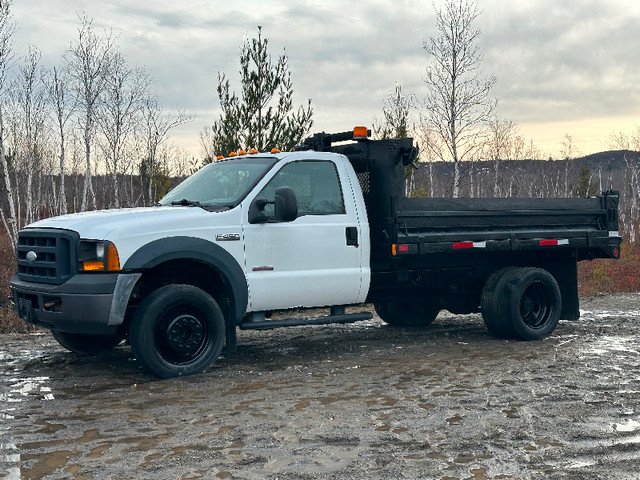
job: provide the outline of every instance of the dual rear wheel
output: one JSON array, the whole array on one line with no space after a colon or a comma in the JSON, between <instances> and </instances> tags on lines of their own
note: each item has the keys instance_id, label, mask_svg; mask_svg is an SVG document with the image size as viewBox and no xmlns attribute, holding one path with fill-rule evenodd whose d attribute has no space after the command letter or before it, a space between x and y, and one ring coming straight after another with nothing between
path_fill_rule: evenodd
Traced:
<instances>
[{"instance_id":1,"label":"dual rear wheel","mask_svg":"<svg viewBox=\"0 0 640 480\"><path fill-rule=\"evenodd\" d=\"M505 338L517 337L526 340L540 340L551 334L555 329L558 323L562 308L561 293L558 285L554 277L544 269L532 267L508 267L494 272L487 280L483 289L481 300L482 315L488 330L497 336Z\"/></svg>"}]
</instances>

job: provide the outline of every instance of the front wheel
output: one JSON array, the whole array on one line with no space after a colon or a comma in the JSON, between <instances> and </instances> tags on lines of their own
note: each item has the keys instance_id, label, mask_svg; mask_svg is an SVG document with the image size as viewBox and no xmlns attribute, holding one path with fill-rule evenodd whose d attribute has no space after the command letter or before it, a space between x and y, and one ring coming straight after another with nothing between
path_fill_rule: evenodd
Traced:
<instances>
[{"instance_id":1,"label":"front wheel","mask_svg":"<svg viewBox=\"0 0 640 480\"><path fill-rule=\"evenodd\" d=\"M426 303L379 302L374 304L375 310L382 320L391 325L400 326L406 326L420 328L428 327L436 318L440 310L438 306Z\"/></svg>"},{"instance_id":2,"label":"front wheel","mask_svg":"<svg viewBox=\"0 0 640 480\"><path fill-rule=\"evenodd\" d=\"M225 323L223 314L216 301L208 294L199 288L189 285L169 285L160 288L149 295L136 310L130 329L130 343L134 354L145 370L159 377L164 378L200 373L210 366L218 357L223 347L225 335Z\"/></svg>"},{"instance_id":3,"label":"front wheel","mask_svg":"<svg viewBox=\"0 0 640 480\"><path fill-rule=\"evenodd\" d=\"M62 347L72 352L84 355L93 355L108 351L114 348L120 344L125 336L119 334L113 335L83 334L55 331L51 331L54 338Z\"/></svg>"}]
</instances>

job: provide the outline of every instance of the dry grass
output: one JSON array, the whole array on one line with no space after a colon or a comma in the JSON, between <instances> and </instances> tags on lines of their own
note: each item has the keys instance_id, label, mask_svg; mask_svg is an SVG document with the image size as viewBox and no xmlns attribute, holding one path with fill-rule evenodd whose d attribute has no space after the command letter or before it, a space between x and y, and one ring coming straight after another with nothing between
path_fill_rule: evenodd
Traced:
<instances>
[{"instance_id":1,"label":"dry grass","mask_svg":"<svg viewBox=\"0 0 640 480\"><path fill-rule=\"evenodd\" d=\"M601 293L619 293L640 292L640 246L630 244L626 241L621 247L621 258L618 260L600 259L592 261L584 261L579 263L578 278L579 292L581 296L591 296Z\"/></svg>"}]
</instances>

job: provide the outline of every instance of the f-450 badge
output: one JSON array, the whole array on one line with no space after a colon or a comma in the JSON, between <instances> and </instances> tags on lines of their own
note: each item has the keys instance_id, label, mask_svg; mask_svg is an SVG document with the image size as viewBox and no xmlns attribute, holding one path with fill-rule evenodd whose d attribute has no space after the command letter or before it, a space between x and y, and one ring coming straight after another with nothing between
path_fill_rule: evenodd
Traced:
<instances>
[{"instance_id":1,"label":"f-450 badge","mask_svg":"<svg viewBox=\"0 0 640 480\"><path fill-rule=\"evenodd\" d=\"M216 241L238 241L242 238L241 237L239 233L226 233L222 234L217 234L216 237Z\"/></svg>"}]
</instances>

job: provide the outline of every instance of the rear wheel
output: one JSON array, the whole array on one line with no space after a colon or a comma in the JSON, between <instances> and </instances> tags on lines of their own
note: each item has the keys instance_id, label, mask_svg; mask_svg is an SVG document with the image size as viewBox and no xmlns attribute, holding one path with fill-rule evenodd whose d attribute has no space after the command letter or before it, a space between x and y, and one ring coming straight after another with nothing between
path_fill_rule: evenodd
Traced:
<instances>
[{"instance_id":1,"label":"rear wheel","mask_svg":"<svg viewBox=\"0 0 640 480\"><path fill-rule=\"evenodd\" d=\"M420 328L428 327L436 318L440 310L438 306L432 304L422 303L381 302L373 304L376 312L382 320L391 325L400 326L406 326Z\"/></svg>"},{"instance_id":2,"label":"rear wheel","mask_svg":"<svg viewBox=\"0 0 640 480\"><path fill-rule=\"evenodd\" d=\"M200 373L210 366L218 357L222 349L225 336L225 323L223 314L216 301L208 294L199 288L189 285L169 285L158 289L149 295L138 307L131 324L129 340L134 354L145 370L157 376L164 378Z\"/></svg>"},{"instance_id":3,"label":"rear wheel","mask_svg":"<svg viewBox=\"0 0 640 480\"><path fill-rule=\"evenodd\" d=\"M505 294L502 300L502 308L505 315L510 318L512 327L518 336L525 340L539 340L547 337L556 329L561 313L561 295L559 287L554 277L548 271L538 268L520 268L508 273L503 289Z\"/></svg>"},{"instance_id":4,"label":"rear wheel","mask_svg":"<svg viewBox=\"0 0 640 480\"><path fill-rule=\"evenodd\" d=\"M97 354L113 349L120 344L125 336L119 334L113 335L100 335L72 333L57 331L52 331L53 338L64 348L75 353L88 355Z\"/></svg>"},{"instance_id":5,"label":"rear wheel","mask_svg":"<svg viewBox=\"0 0 640 480\"><path fill-rule=\"evenodd\" d=\"M510 338L515 336L516 334L508 319L501 313L500 308L502 295L504 294L503 289L507 273L517 268L509 267L494 271L488 278L482 291L481 300L481 310L484 322L490 332L496 336L503 338Z\"/></svg>"},{"instance_id":6,"label":"rear wheel","mask_svg":"<svg viewBox=\"0 0 640 480\"><path fill-rule=\"evenodd\" d=\"M483 290L481 304L483 317L488 329L497 336L504 337L519 337L525 340L537 340L545 338L553 332L558 323L561 312L561 293L555 278L548 272L543 269L532 267L519 268L509 267L495 272L489 277Z\"/></svg>"}]
</instances>

